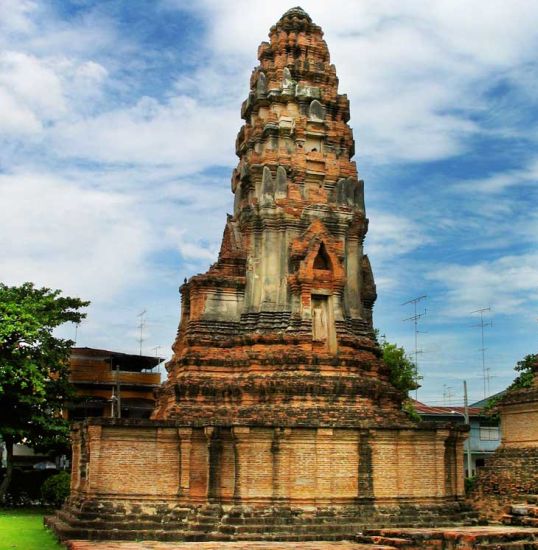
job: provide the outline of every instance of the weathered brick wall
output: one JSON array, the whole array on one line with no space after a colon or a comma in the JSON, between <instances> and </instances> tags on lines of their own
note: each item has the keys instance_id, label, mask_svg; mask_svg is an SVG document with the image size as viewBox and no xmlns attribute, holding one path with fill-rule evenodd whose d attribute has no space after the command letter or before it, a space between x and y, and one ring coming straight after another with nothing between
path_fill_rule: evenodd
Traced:
<instances>
[{"instance_id":1,"label":"weathered brick wall","mask_svg":"<svg viewBox=\"0 0 538 550\"><path fill-rule=\"evenodd\" d=\"M508 447L538 447L538 399L537 401L508 405L502 408L501 419L502 441L503 446Z\"/></svg>"},{"instance_id":2,"label":"weathered brick wall","mask_svg":"<svg viewBox=\"0 0 538 550\"><path fill-rule=\"evenodd\" d=\"M480 472L479 476L481 491L485 494L503 495L528 494L535 494L538 490L538 448L534 447L522 448L513 448L507 447L499 449L488 461L486 468Z\"/></svg>"},{"instance_id":3,"label":"weathered brick wall","mask_svg":"<svg viewBox=\"0 0 538 550\"><path fill-rule=\"evenodd\" d=\"M509 392L503 399L499 407L501 419L502 443L491 458L487 460L486 465L479 473L474 491L471 497L477 507L488 517L496 518L503 513L503 506L521 495L538 493L538 388L526 388Z\"/></svg>"},{"instance_id":4,"label":"weathered brick wall","mask_svg":"<svg viewBox=\"0 0 538 550\"><path fill-rule=\"evenodd\" d=\"M90 498L175 500L188 503L204 502L209 498L215 498L222 502L242 502L258 506L276 502L307 505L348 504L360 499L374 498L384 502L393 499L435 500L462 494L462 438L446 429L381 429L377 430L240 427L224 428L207 427L193 428L176 426L173 421L162 422L97 419L76 427L73 436L73 467L72 480L73 494Z\"/></svg>"},{"instance_id":5,"label":"weathered brick wall","mask_svg":"<svg viewBox=\"0 0 538 550\"><path fill-rule=\"evenodd\" d=\"M463 437L454 439L448 430L429 431L407 430L382 430L374 432L372 445L373 449L374 495L378 498L441 498L447 496L458 496L463 494Z\"/></svg>"},{"instance_id":6,"label":"weathered brick wall","mask_svg":"<svg viewBox=\"0 0 538 550\"><path fill-rule=\"evenodd\" d=\"M87 425L78 430L73 440L72 488L74 493L96 496L105 496L110 495L116 498L140 496L147 498L157 497L162 498L175 498L179 491L180 480L179 441L177 429L145 426L141 427L132 426L128 427L116 426ZM81 444L82 438L87 438L87 443L83 449Z\"/></svg>"}]
</instances>

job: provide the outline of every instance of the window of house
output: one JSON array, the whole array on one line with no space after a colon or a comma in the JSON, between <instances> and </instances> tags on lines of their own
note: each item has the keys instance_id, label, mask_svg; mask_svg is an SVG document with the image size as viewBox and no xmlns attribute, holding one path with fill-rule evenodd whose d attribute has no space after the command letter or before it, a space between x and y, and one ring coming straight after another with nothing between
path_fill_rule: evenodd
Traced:
<instances>
[{"instance_id":1,"label":"window of house","mask_svg":"<svg viewBox=\"0 0 538 550\"><path fill-rule=\"evenodd\" d=\"M499 427L480 426L480 440L485 441L495 441L500 439Z\"/></svg>"}]
</instances>

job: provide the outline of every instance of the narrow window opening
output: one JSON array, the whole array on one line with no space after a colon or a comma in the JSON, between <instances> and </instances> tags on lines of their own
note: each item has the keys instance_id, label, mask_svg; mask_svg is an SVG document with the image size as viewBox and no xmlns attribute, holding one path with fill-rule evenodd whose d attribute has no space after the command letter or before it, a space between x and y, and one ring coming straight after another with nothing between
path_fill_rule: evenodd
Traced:
<instances>
[{"instance_id":1,"label":"narrow window opening","mask_svg":"<svg viewBox=\"0 0 538 550\"><path fill-rule=\"evenodd\" d=\"M319 270L331 270L331 263L324 244L322 243L320 247L317 255L314 261L313 268Z\"/></svg>"}]
</instances>

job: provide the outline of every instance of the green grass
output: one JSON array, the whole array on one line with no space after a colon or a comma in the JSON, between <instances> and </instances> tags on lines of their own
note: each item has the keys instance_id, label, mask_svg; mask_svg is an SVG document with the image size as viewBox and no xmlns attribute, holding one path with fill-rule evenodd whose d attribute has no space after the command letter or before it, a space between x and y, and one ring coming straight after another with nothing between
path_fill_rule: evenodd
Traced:
<instances>
[{"instance_id":1,"label":"green grass","mask_svg":"<svg viewBox=\"0 0 538 550\"><path fill-rule=\"evenodd\" d=\"M32 510L32 509L5 509L0 511L0 550L59 550L63 549L50 530L46 529L43 524L43 517L49 513L43 509Z\"/></svg>"}]
</instances>

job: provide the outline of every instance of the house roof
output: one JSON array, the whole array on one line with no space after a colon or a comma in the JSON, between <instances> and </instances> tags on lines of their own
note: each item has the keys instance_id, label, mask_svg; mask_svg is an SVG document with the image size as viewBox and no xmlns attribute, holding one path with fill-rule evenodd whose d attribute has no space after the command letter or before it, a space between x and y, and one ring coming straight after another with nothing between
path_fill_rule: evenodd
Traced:
<instances>
[{"instance_id":1,"label":"house roof","mask_svg":"<svg viewBox=\"0 0 538 550\"><path fill-rule=\"evenodd\" d=\"M483 408L487 406L490 400L496 398L501 397L505 394L507 390L502 390L502 391L471 404L472 407Z\"/></svg>"},{"instance_id":2,"label":"house roof","mask_svg":"<svg viewBox=\"0 0 538 550\"><path fill-rule=\"evenodd\" d=\"M436 416L464 416L465 412L464 407L458 406L430 406L412 399L416 412L421 415ZM482 408L471 406L469 408L469 416L480 416L482 412Z\"/></svg>"},{"instance_id":3,"label":"house roof","mask_svg":"<svg viewBox=\"0 0 538 550\"><path fill-rule=\"evenodd\" d=\"M121 370L126 370L139 371L143 369L151 369L155 367L165 359L160 357L139 355L95 348L83 347L75 347L71 349L71 357L88 358L94 358L106 360L112 359L114 364L120 367Z\"/></svg>"}]
</instances>

